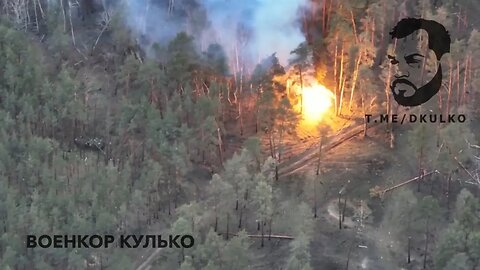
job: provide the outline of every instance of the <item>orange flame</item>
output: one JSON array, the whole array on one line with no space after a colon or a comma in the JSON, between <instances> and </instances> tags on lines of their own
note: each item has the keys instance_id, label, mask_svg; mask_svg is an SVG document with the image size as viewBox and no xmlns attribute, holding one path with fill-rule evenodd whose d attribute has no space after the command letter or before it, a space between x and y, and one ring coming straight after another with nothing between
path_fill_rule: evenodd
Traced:
<instances>
[{"instance_id":1,"label":"orange flame","mask_svg":"<svg viewBox=\"0 0 480 270\"><path fill-rule=\"evenodd\" d=\"M308 86L303 88L303 104L298 103L297 107L302 113L303 118L303 122L310 125L315 124L321 121L325 115L329 112L333 104L334 98L333 93L324 86L315 82L313 85Z\"/></svg>"}]
</instances>

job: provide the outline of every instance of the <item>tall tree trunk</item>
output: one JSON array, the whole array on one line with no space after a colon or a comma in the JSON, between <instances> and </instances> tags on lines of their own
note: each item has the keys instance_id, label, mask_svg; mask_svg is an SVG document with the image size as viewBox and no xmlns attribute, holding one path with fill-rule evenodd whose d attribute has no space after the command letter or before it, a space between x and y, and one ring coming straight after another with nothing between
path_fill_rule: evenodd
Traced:
<instances>
[{"instance_id":1,"label":"tall tree trunk","mask_svg":"<svg viewBox=\"0 0 480 270\"><path fill-rule=\"evenodd\" d=\"M172 13L174 9L175 4L175 0L169 0L168 11L169 14L173 14Z\"/></svg>"},{"instance_id":2,"label":"tall tree trunk","mask_svg":"<svg viewBox=\"0 0 480 270\"><path fill-rule=\"evenodd\" d=\"M217 129L217 136L219 152L220 165L223 166L223 144L220 129L218 126L218 124L216 121Z\"/></svg>"},{"instance_id":3,"label":"tall tree trunk","mask_svg":"<svg viewBox=\"0 0 480 270\"><path fill-rule=\"evenodd\" d=\"M342 38L341 51L340 69L339 80L339 84L338 88L340 91L340 97L338 107L337 115L340 115L341 113L342 104L343 86L343 73L344 63L343 65L344 59L344 45L343 40Z\"/></svg>"},{"instance_id":4,"label":"tall tree trunk","mask_svg":"<svg viewBox=\"0 0 480 270\"><path fill-rule=\"evenodd\" d=\"M335 115L338 115L338 100L337 102L338 96L338 92L337 94L338 88L337 71L338 53L338 37L336 34L335 39L335 44L334 63L334 96L335 96L334 100L335 104L334 107Z\"/></svg>"},{"instance_id":5,"label":"tall tree trunk","mask_svg":"<svg viewBox=\"0 0 480 270\"><path fill-rule=\"evenodd\" d=\"M68 5L68 1L62 0L60 0L62 12L63 18L63 30L66 34L67 29L66 12L65 7L66 9L65 5L66 3L64 2L67 2Z\"/></svg>"},{"instance_id":6,"label":"tall tree trunk","mask_svg":"<svg viewBox=\"0 0 480 270\"><path fill-rule=\"evenodd\" d=\"M241 68L240 81L239 91L238 104L238 111L240 123L240 136L243 136L244 129L243 122L242 105L241 100L243 89L243 67ZM236 99L237 101L237 96Z\"/></svg>"},{"instance_id":7,"label":"tall tree trunk","mask_svg":"<svg viewBox=\"0 0 480 270\"><path fill-rule=\"evenodd\" d=\"M303 112L303 99L304 91L303 74L302 67L299 65L300 84L301 88L300 105L300 114L304 113Z\"/></svg>"},{"instance_id":8,"label":"tall tree trunk","mask_svg":"<svg viewBox=\"0 0 480 270\"><path fill-rule=\"evenodd\" d=\"M365 115L366 115L366 108L365 101L366 99L365 94L365 90L362 90L361 96L362 110L364 114ZM367 134L368 126L367 117L365 116L363 118L363 136L364 138L368 136Z\"/></svg>"},{"instance_id":9,"label":"tall tree trunk","mask_svg":"<svg viewBox=\"0 0 480 270\"><path fill-rule=\"evenodd\" d=\"M390 115L391 109L391 104L390 99L391 101L390 94L390 88L392 68L392 64L390 62L388 65L388 71L385 86L385 92L386 96L387 108L386 112L389 116ZM394 44L394 50L395 52L397 39L395 39Z\"/></svg>"},{"instance_id":10,"label":"tall tree trunk","mask_svg":"<svg viewBox=\"0 0 480 270\"><path fill-rule=\"evenodd\" d=\"M262 219L260 222L261 222L261 247L264 247L264 227L265 223Z\"/></svg>"},{"instance_id":11,"label":"tall tree trunk","mask_svg":"<svg viewBox=\"0 0 480 270\"><path fill-rule=\"evenodd\" d=\"M420 32L419 35L420 40L420 44L421 48L420 49L423 53L423 55L428 55L428 51L429 49L427 45L428 44L424 42L425 38L425 36L423 32ZM427 59L426 58L422 58L421 75L420 83L423 84L424 82L424 78L427 61Z\"/></svg>"},{"instance_id":12,"label":"tall tree trunk","mask_svg":"<svg viewBox=\"0 0 480 270\"><path fill-rule=\"evenodd\" d=\"M271 217L269 220L269 230L268 234L269 232L268 240L271 240L272 232L272 226L273 220Z\"/></svg>"},{"instance_id":13,"label":"tall tree trunk","mask_svg":"<svg viewBox=\"0 0 480 270\"><path fill-rule=\"evenodd\" d=\"M339 105L339 115L343 114L342 113L343 101L344 92L346 83L347 76L345 74L343 77L343 80L341 84L340 94Z\"/></svg>"},{"instance_id":14,"label":"tall tree trunk","mask_svg":"<svg viewBox=\"0 0 480 270\"><path fill-rule=\"evenodd\" d=\"M451 173L449 173L447 179L447 189L446 193L447 201L447 219L449 219L450 215L450 203L451 199L450 197L451 179L452 176Z\"/></svg>"},{"instance_id":15,"label":"tall tree trunk","mask_svg":"<svg viewBox=\"0 0 480 270\"><path fill-rule=\"evenodd\" d=\"M319 179L318 173L314 180L314 218L317 218L318 217L317 212L318 208L317 201L317 187L318 177Z\"/></svg>"},{"instance_id":16,"label":"tall tree trunk","mask_svg":"<svg viewBox=\"0 0 480 270\"><path fill-rule=\"evenodd\" d=\"M467 81L467 89L466 93L468 93L471 88L472 87L468 84L472 82L472 57L470 54L469 59L468 66L469 66L468 70ZM467 104L469 99L465 97L465 104Z\"/></svg>"},{"instance_id":17,"label":"tall tree trunk","mask_svg":"<svg viewBox=\"0 0 480 270\"><path fill-rule=\"evenodd\" d=\"M229 238L229 227L230 217L230 213L227 213L227 217L226 232L226 240L230 239Z\"/></svg>"},{"instance_id":18,"label":"tall tree trunk","mask_svg":"<svg viewBox=\"0 0 480 270\"><path fill-rule=\"evenodd\" d=\"M376 48L375 47L375 35L376 29L375 18L372 18L372 22L371 37L371 41L372 47Z\"/></svg>"},{"instance_id":19,"label":"tall tree trunk","mask_svg":"<svg viewBox=\"0 0 480 270\"><path fill-rule=\"evenodd\" d=\"M241 229L242 227L243 210L243 208L240 209L239 218L238 229Z\"/></svg>"},{"instance_id":20,"label":"tall tree trunk","mask_svg":"<svg viewBox=\"0 0 480 270\"><path fill-rule=\"evenodd\" d=\"M322 34L325 36L326 25L327 21L327 0L324 0L322 4Z\"/></svg>"},{"instance_id":21,"label":"tall tree trunk","mask_svg":"<svg viewBox=\"0 0 480 270\"><path fill-rule=\"evenodd\" d=\"M411 238L412 237L408 236L407 252L407 263L410 264L411 262Z\"/></svg>"},{"instance_id":22,"label":"tall tree trunk","mask_svg":"<svg viewBox=\"0 0 480 270\"><path fill-rule=\"evenodd\" d=\"M269 143L270 153L271 157L275 159L276 158L275 155L275 148L273 140L273 135L271 129L269 132Z\"/></svg>"},{"instance_id":23,"label":"tall tree trunk","mask_svg":"<svg viewBox=\"0 0 480 270\"><path fill-rule=\"evenodd\" d=\"M318 156L316 170L316 175L318 176L320 172L320 168L322 155L323 139L323 135L320 136L320 141L318 151Z\"/></svg>"},{"instance_id":24,"label":"tall tree trunk","mask_svg":"<svg viewBox=\"0 0 480 270\"><path fill-rule=\"evenodd\" d=\"M447 95L446 108L445 115L448 115L450 111L451 96L453 84L453 77L452 72L453 74L453 67L452 62L450 59L449 66L449 76L448 91Z\"/></svg>"},{"instance_id":25,"label":"tall tree trunk","mask_svg":"<svg viewBox=\"0 0 480 270\"><path fill-rule=\"evenodd\" d=\"M341 194L339 194L338 201L338 213L339 227L340 231L342 228L342 213L341 208L342 210L341 203Z\"/></svg>"},{"instance_id":26,"label":"tall tree trunk","mask_svg":"<svg viewBox=\"0 0 480 270\"><path fill-rule=\"evenodd\" d=\"M354 70L353 76L353 80L351 90L349 104L348 108L349 112L351 111L351 107L353 102L353 98L357 80L359 71L359 67L361 59L363 54L363 50L361 50L357 59L356 64Z\"/></svg>"},{"instance_id":27,"label":"tall tree trunk","mask_svg":"<svg viewBox=\"0 0 480 270\"><path fill-rule=\"evenodd\" d=\"M331 17L330 15L332 11L332 7L333 3L334 0L329 0L329 5L327 14L327 18L325 31L326 31L324 35L322 36L326 37L328 35L328 31L327 31L329 23L330 23L330 17Z\"/></svg>"},{"instance_id":28,"label":"tall tree trunk","mask_svg":"<svg viewBox=\"0 0 480 270\"><path fill-rule=\"evenodd\" d=\"M346 268L344 269L348 270L349 268L349 263L351 255L353 248L354 245L356 241L355 242L355 237L353 240L352 238L352 242L349 246L348 253L347 252L347 257Z\"/></svg>"},{"instance_id":29,"label":"tall tree trunk","mask_svg":"<svg viewBox=\"0 0 480 270\"><path fill-rule=\"evenodd\" d=\"M354 17L353 12L351 9L350 12L351 17L353 32L354 32L355 40L358 45L359 42L358 36L357 34L356 25Z\"/></svg>"},{"instance_id":30,"label":"tall tree trunk","mask_svg":"<svg viewBox=\"0 0 480 270\"><path fill-rule=\"evenodd\" d=\"M460 94L461 96L460 89L460 61L457 61L456 73L457 91L456 90L457 96L456 105L457 111L460 105Z\"/></svg>"},{"instance_id":31,"label":"tall tree trunk","mask_svg":"<svg viewBox=\"0 0 480 270\"><path fill-rule=\"evenodd\" d=\"M364 125L363 132L363 136L364 138L368 136L367 133L368 126L366 117L364 117L364 123L363 127Z\"/></svg>"},{"instance_id":32,"label":"tall tree trunk","mask_svg":"<svg viewBox=\"0 0 480 270\"><path fill-rule=\"evenodd\" d=\"M74 48L78 50L76 46L76 41L75 37L73 24L72 21L71 7L69 5L69 20L71 33L72 41Z\"/></svg>"},{"instance_id":33,"label":"tall tree trunk","mask_svg":"<svg viewBox=\"0 0 480 270\"><path fill-rule=\"evenodd\" d=\"M467 55L465 56L464 67L463 90L461 95L460 100L459 106L462 106L464 103L466 93L467 89L467 77L469 65L469 56Z\"/></svg>"},{"instance_id":34,"label":"tall tree trunk","mask_svg":"<svg viewBox=\"0 0 480 270\"><path fill-rule=\"evenodd\" d=\"M37 33L41 32L40 31L39 27L39 23L37 9L37 1L35 0L33 0L33 5L34 11L35 21Z\"/></svg>"},{"instance_id":35,"label":"tall tree trunk","mask_svg":"<svg viewBox=\"0 0 480 270\"><path fill-rule=\"evenodd\" d=\"M391 116L392 112L392 104L390 96L390 87L392 72L392 64L393 63L389 62L387 77L386 85L385 86L385 90L387 105L387 115ZM390 135L390 148L393 149L394 145L393 122L392 124L390 120L388 124L387 122L387 127L389 131ZM397 39L395 39L394 44L394 52L396 49Z\"/></svg>"},{"instance_id":36,"label":"tall tree trunk","mask_svg":"<svg viewBox=\"0 0 480 270\"><path fill-rule=\"evenodd\" d=\"M425 243L424 252L423 265L423 269L426 269L427 257L428 246L429 236L429 222L430 216L427 216L425 232Z\"/></svg>"}]
</instances>

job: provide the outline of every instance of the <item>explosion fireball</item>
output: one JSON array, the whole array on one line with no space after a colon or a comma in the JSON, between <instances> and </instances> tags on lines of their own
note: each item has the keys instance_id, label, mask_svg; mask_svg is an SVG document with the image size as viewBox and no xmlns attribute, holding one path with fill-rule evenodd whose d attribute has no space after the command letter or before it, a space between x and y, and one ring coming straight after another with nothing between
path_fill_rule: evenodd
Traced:
<instances>
[{"instance_id":1,"label":"explosion fireball","mask_svg":"<svg viewBox=\"0 0 480 270\"><path fill-rule=\"evenodd\" d=\"M311 124L315 124L322 120L322 118L329 110L332 106L334 98L333 93L324 86L320 84L312 84L314 85L304 87L303 92L303 102L302 115L306 123Z\"/></svg>"}]
</instances>

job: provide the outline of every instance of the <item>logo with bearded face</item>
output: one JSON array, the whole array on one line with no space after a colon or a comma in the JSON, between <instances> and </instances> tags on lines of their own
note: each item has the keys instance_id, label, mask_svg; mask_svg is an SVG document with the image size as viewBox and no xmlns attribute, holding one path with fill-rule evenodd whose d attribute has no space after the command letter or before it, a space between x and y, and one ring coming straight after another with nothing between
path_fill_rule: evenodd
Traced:
<instances>
[{"instance_id":1,"label":"logo with bearded face","mask_svg":"<svg viewBox=\"0 0 480 270\"><path fill-rule=\"evenodd\" d=\"M410 107L418 106L428 101L437 94L441 87L442 83L442 68L440 60L443 55L450 52L450 45L451 41L449 33L443 25L435 21L415 18L405 18L398 22L390 33L392 39L397 39L396 55L387 55L393 65L399 66L390 86L395 101L400 105ZM428 36L428 49L425 55L420 52L417 45L417 40L413 34L421 30L425 31ZM425 60L435 68L432 70L426 71L423 64Z\"/></svg>"}]
</instances>

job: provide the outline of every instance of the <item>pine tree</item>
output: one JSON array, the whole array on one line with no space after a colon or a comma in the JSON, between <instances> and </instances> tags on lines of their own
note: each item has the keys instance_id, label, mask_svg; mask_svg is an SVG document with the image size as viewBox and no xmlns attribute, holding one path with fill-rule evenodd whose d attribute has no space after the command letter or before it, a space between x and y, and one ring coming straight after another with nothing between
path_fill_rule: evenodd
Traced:
<instances>
[{"instance_id":1,"label":"pine tree","mask_svg":"<svg viewBox=\"0 0 480 270\"><path fill-rule=\"evenodd\" d=\"M418 204L416 209L417 221L416 225L421 226L416 228L420 229L423 225L423 230L425 238L424 242L423 255L423 268L425 269L427 266L427 260L429 252L429 244L431 244L432 238L431 240L432 229L435 227L441 216L441 209L439 205L437 200L431 196L425 196Z\"/></svg>"},{"instance_id":2,"label":"pine tree","mask_svg":"<svg viewBox=\"0 0 480 270\"><path fill-rule=\"evenodd\" d=\"M456 208L456 214L453 222L448 228L442 237L436 251L435 262L435 266L440 269L453 269L454 266L463 267L467 266L469 270L476 267L480 264L479 248L480 244L480 235L478 228L480 225L480 218L475 214L480 208L480 201L476 198L468 191L464 189L457 195ZM465 256L467 260L465 261Z\"/></svg>"},{"instance_id":3,"label":"pine tree","mask_svg":"<svg viewBox=\"0 0 480 270\"><path fill-rule=\"evenodd\" d=\"M257 185L254 191L253 195L253 199L256 206L257 207L256 214L257 219L260 224L261 236L262 234L261 242L261 246L264 247L264 241L265 227L267 223L270 223L273 213L273 194L272 187L267 183L265 178L261 176L257 176Z\"/></svg>"},{"instance_id":4,"label":"pine tree","mask_svg":"<svg viewBox=\"0 0 480 270\"><path fill-rule=\"evenodd\" d=\"M311 53L312 55L311 49L306 43L301 43L295 50L290 53L296 56L290 62L296 69L298 73L298 79L300 86L300 114L303 110L303 103L304 79L306 76L307 70L312 66Z\"/></svg>"},{"instance_id":5,"label":"pine tree","mask_svg":"<svg viewBox=\"0 0 480 270\"><path fill-rule=\"evenodd\" d=\"M231 202L225 198L231 198L234 193L231 184L223 180L221 176L217 174L214 174L210 182L208 190L209 190L210 201L213 206L214 216L215 221L214 222L214 231L217 232L219 224L219 218L225 216L227 211L229 211Z\"/></svg>"},{"instance_id":6,"label":"pine tree","mask_svg":"<svg viewBox=\"0 0 480 270\"><path fill-rule=\"evenodd\" d=\"M224 251L225 269L239 270L248 269L249 265L251 265L251 258L252 258L249 241L248 237L245 231L240 231L237 236L230 240L225 247Z\"/></svg>"}]
</instances>

